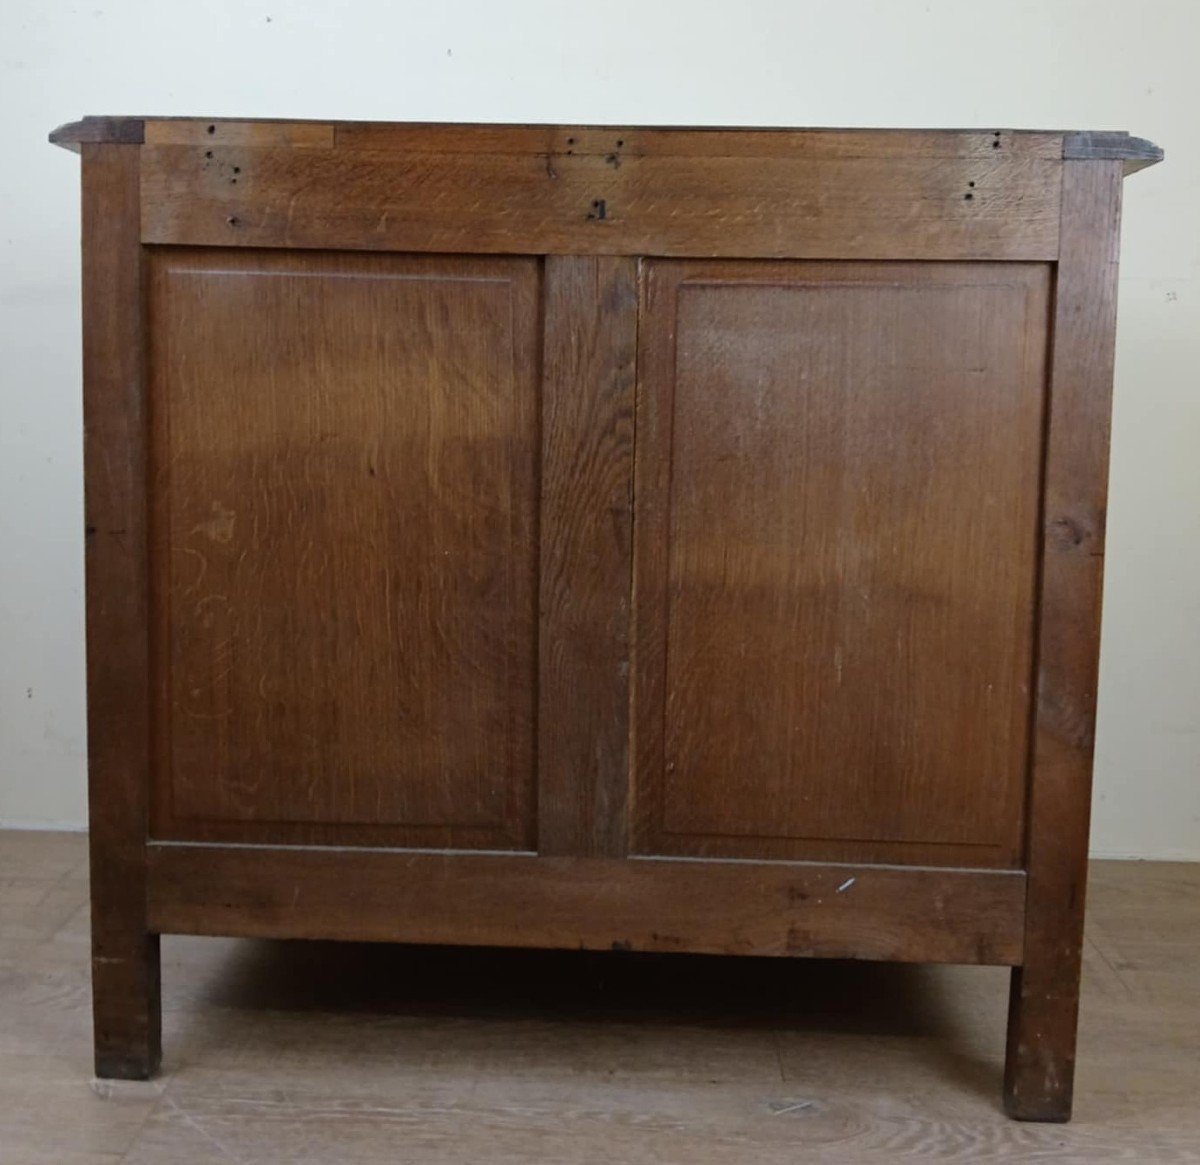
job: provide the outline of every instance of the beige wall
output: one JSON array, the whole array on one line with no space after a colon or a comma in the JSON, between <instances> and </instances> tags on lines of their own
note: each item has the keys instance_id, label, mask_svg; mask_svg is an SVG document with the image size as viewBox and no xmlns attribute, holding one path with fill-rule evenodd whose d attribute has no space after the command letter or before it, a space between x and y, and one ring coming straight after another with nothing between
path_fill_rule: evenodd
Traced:
<instances>
[{"instance_id":1,"label":"beige wall","mask_svg":"<svg viewBox=\"0 0 1200 1165\"><path fill-rule=\"evenodd\" d=\"M0 112L3 116L0 199L0 821L31 825L81 822L84 814L77 214L78 160L44 143L48 128L86 113L658 123L1116 128L1155 139L1167 149L1168 163L1128 180L1126 198L1094 839L1097 854L1200 858L1200 71L1200 6L1188 0L1044 0L983 5L965 0L895 0L717 4L611 0L595 3L397 2L98 0L4 0L0 7Z\"/></svg>"}]
</instances>

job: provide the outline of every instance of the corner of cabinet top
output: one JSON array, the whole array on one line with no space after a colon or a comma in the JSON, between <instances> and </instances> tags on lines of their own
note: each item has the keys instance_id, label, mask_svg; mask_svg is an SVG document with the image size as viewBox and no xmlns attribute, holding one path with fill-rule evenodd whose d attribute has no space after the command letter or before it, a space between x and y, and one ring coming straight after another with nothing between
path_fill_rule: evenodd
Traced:
<instances>
[{"instance_id":1,"label":"corner of cabinet top","mask_svg":"<svg viewBox=\"0 0 1200 1165\"><path fill-rule=\"evenodd\" d=\"M588 153L720 155L732 148L737 154L898 157L908 154L945 157L991 155L1003 147L1004 156L1048 160L1121 160L1126 175L1163 160L1161 147L1125 132L952 129L860 129L761 127L629 127L388 122L331 122L183 117L158 118L91 116L53 129L48 140L78 153L84 144L128 144L158 146L218 145L227 146L396 149L442 153Z\"/></svg>"},{"instance_id":2,"label":"corner of cabinet top","mask_svg":"<svg viewBox=\"0 0 1200 1165\"><path fill-rule=\"evenodd\" d=\"M1123 172L1126 176L1156 164L1164 159L1164 152L1162 148L1149 140L1133 136L1123 131L1084 131L1063 134L1063 160L1119 160L1123 162Z\"/></svg>"},{"instance_id":3,"label":"corner of cabinet top","mask_svg":"<svg viewBox=\"0 0 1200 1165\"><path fill-rule=\"evenodd\" d=\"M48 141L78 154L84 144L142 144L144 139L144 120L139 118L87 116L80 120L63 124L51 131Z\"/></svg>"}]
</instances>

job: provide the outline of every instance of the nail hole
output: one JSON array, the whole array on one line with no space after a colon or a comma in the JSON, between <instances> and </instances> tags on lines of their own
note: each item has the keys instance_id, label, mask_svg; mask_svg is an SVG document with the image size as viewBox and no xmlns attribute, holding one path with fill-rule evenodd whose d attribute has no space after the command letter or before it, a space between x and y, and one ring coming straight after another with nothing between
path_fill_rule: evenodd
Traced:
<instances>
[{"instance_id":1,"label":"nail hole","mask_svg":"<svg viewBox=\"0 0 1200 1165\"><path fill-rule=\"evenodd\" d=\"M210 159L213 157L213 151L209 150L205 152L205 158Z\"/></svg>"},{"instance_id":2,"label":"nail hole","mask_svg":"<svg viewBox=\"0 0 1200 1165\"><path fill-rule=\"evenodd\" d=\"M617 147L620 148L624 146L624 140L618 139L616 143Z\"/></svg>"},{"instance_id":3,"label":"nail hole","mask_svg":"<svg viewBox=\"0 0 1200 1165\"><path fill-rule=\"evenodd\" d=\"M231 216L226 219L228 225L235 227L240 224L240 220L235 216Z\"/></svg>"},{"instance_id":4,"label":"nail hole","mask_svg":"<svg viewBox=\"0 0 1200 1165\"><path fill-rule=\"evenodd\" d=\"M568 137L567 142L568 145L574 145L576 140L572 137Z\"/></svg>"},{"instance_id":5,"label":"nail hole","mask_svg":"<svg viewBox=\"0 0 1200 1165\"><path fill-rule=\"evenodd\" d=\"M240 173L241 171L239 166L233 166L233 173L236 174ZM972 182L971 185L975 185Z\"/></svg>"},{"instance_id":6,"label":"nail hole","mask_svg":"<svg viewBox=\"0 0 1200 1165\"><path fill-rule=\"evenodd\" d=\"M972 200L974 196L971 192L964 193L964 200Z\"/></svg>"},{"instance_id":7,"label":"nail hole","mask_svg":"<svg viewBox=\"0 0 1200 1165\"><path fill-rule=\"evenodd\" d=\"M216 128L215 124L211 124L207 126L207 133L211 135L215 134Z\"/></svg>"},{"instance_id":8,"label":"nail hole","mask_svg":"<svg viewBox=\"0 0 1200 1165\"><path fill-rule=\"evenodd\" d=\"M968 184L969 187L974 188L976 185L975 181L969 181Z\"/></svg>"}]
</instances>

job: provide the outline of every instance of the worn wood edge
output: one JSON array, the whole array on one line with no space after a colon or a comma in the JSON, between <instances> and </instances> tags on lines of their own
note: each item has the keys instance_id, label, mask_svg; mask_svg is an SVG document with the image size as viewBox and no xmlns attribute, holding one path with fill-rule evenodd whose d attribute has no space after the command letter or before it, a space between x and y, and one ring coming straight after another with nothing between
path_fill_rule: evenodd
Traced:
<instances>
[{"instance_id":1,"label":"worn wood edge","mask_svg":"<svg viewBox=\"0 0 1200 1165\"><path fill-rule=\"evenodd\" d=\"M1123 162L1123 177L1161 162L1165 156L1163 148L1146 139L1132 136L1123 131L1088 131L1065 134L1063 140L1063 160L1119 160Z\"/></svg>"},{"instance_id":2,"label":"worn wood edge","mask_svg":"<svg viewBox=\"0 0 1200 1165\"><path fill-rule=\"evenodd\" d=\"M953 159L1003 158L1061 160L1061 131L1029 130L987 130L976 128L912 128L745 126L495 124L335 122L336 145L343 150L379 149L467 154L506 153L516 155L602 157L613 166L628 158L684 156L785 158L790 157L895 158L919 156Z\"/></svg>"},{"instance_id":3,"label":"worn wood edge","mask_svg":"<svg viewBox=\"0 0 1200 1165\"><path fill-rule=\"evenodd\" d=\"M150 119L145 122L144 143L148 146L177 145L194 146L231 146L267 148L330 149L335 145L335 130L333 124L308 121L231 121L223 119Z\"/></svg>"},{"instance_id":4,"label":"worn wood edge","mask_svg":"<svg viewBox=\"0 0 1200 1165\"><path fill-rule=\"evenodd\" d=\"M408 134L432 137L454 133L463 135L462 144L447 143L447 152L488 152L487 136L497 137L503 143L493 148L511 152L513 138L525 136L524 151L535 153L562 146L571 135L585 135L573 151L578 154L608 153L615 148L615 135L691 136L716 139L753 134L764 142L778 145L801 138L837 135L883 142L913 138L944 139L949 147L957 138L964 146L979 139L1001 139L1044 143L1048 150L1054 137L1060 138L1062 160L1121 159L1126 175L1163 161L1164 151L1154 143L1122 131L1064 131L1031 129L986 130L977 127L913 128L742 126L621 125L534 123L479 123L324 121L306 119L88 116L62 125L50 132L49 141L77 152L82 143L162 144L198 142L216 126L223 137L281 139L293 128L298 139L291 145L354 148L358 139L365 139L372 148L386 148L389 133L398 137L394 148L408 148ZM633 157L638 153L636 146L626 152ZM962 150L962 156L972 156L973 150ZM945 156L960 156L951 148Z\"/></svg>"},{"instance_id":5,"label":"worn wood edge","mask_svg":"<svg viewBox=\"0 0 1200 1165\"><path fill-rule=\"evenodd\" d=\"M342 149L387 148L405 152L413 148L414 139L421 139L426 150L436 141L440 153L509 153L637 156L665 152L721 156L728 147L743 156L784 156L807 144L822 150L835 137L861 145L864 156L910 154L914 141L927 141L937 157L989 157L996 148L1012 146L1017 157L1061 158L1061 130L1025 129L863 127L623 125L536 123L493 123L338 121L263 118L99 116L65 124L51 133L51 141L72 149L82 141L120 141L129 144L192 144L205 140L205 133L245 143L281 141L292 146L335 146ZM846 146L844 156L855 156L855 147ZM691 149L679 149L687 141Z\"/></svg>"},{"instance_id":6,"label":"worn wood edge","mask_svg":"<svg viewBox=\"0 0 1200 1165\"><path fill-rule=\"evenodd\" d=\"M911 135L929 134L1037 137L1063 135L1061 129L966 126L816 126L748 124L729 125L670 123L622 123L494 122L471 122L336 120L330 123L335 127L392 127L408 129L427 129L437 131L455 128L466 130L488 130L501 129L517 131L574 130L598 132L648 131L672 133L704 133L740 135L749 132L777 134L822 134ZM270 119L239 119L247 123L256 123ZM174 120L202 120L196 118Z\"/></svg>"},{"instance_id":7,"label":"worn wood edge","mask_svg":"<svg viewBox=\"0 0 1200 1165\"><path fill-rule=\"evenodd\" d=\"M144 120L140 118L102 117L86 117L81 120L62 124L50 132L48 141L76 153L80 153L82 144L114 144L141 145L144 140Z\"/></svg>"},{"instance_id":8,"label":"worn wood edge","mask_svg":"<svg viewBox=\"0 0 1200 1165\"><path fill-rule=\"evenodd\" d=\"M259 937L578 949L610 949L1004 965L1021 962L1024 927L1025 875L1020 871L954 870L815 863L774 863L527 856L516 854L450 854L426 851L205 845L151 842L148 852L150 926L155 932Z\"/></svg>"}]
</instances>

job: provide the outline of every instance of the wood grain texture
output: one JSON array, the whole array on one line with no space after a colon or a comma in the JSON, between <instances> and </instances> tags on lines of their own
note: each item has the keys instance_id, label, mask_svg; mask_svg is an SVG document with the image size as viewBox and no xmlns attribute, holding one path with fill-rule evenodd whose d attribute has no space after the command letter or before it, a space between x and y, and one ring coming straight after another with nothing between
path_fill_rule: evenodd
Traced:
<instances>
[{"instance_id":1,"label":"wood grain texture","mask_svg":"<svg viewBox=\"0 0 1200 1165\"><path fill-rule=\"evenodd\" d=\"M60 127L53 140L84 149L90 750L97 1068L104 1075L146 1076L158 1063L157 931L995 963L1013 966L1006 1082L1010 1113L1053 1121L1070 1113L1086 852L1120 174L1161 155L1129 135L988 131L744 130L113 118Z\"/></svg>"},{"instance_id":2,"label":"wood grain texture","mask_svg":"<svg viewBox=\"0 0 1200 1165\"><path fill-rule=\"evenodd\" d=\"M1109 132L1102 131L1073 133L1063 136L1063 159L1068 160L1121 160L1123 177L1156 164L1164 159L1164 152L1161 147L1145 139L1135 137L1123 132Z\"/></svg>"},{"instance_id":3,"label":"wood grain texture","mask_svg":"<svg viewBox=\"0 0 1200 1165\"><path fill-rule=\"evenodd\" d=\"M632 258L548 257L545 270L545 340L542 412L543 448L541 472L538 769L539 805L538 850L544 854L621 856L625 853L628 781L629 584L631 567L633 414L638 312L637 265Z\"/></svg>"},{"instance_id":4,"label":"wood grain texture","mask_svg":"<svg viewBox=\"0 0 1200 1165\"><path fill-rule=\"evenodd\" d=\"M637 790L640 852L1011 866L1020 862L1029 693L1049 272L1037 265L796 265L652 263L648 267L639 374L637 509Z\"/></svg>"},{"instance_id":5,"label":"wood grain texture","mask_svg":"<svg viewBox=\"0 0 1200 1165\"><path fill-rule=\"evenodd\" d=\"M145 432L146 412L141 254L137 238L139 153L136 145L83 145L83 378L86 563L89 823L91 843L92 959L95 1064L97 1076L142 1080L156 1072L160 1058L159 939L147 928L145 856L150 766Z\"/></svg>"},{"instance_id":6,"label":"wood grain texture","mask_svg":"<svg viewBox=\"0 0 1200 1165\"><path fill-rule=\"evenodd\" d=\"M899 1161L1192 1162L1200 1136L1200 1008L1194 976L1200 953L1200 863L1093 862L1090 869L1077 1105L1070 1126L1008 1122L996 1102L1005 971L997 968L474 948L167 938L165 1072L156 1083L87 1087L87 837L0 830L0 946L4 954L0 1012L0 1139L5 1165L177 1165L240 1160L261 1165L354 1161L355 1165L396 1165L398 1143L420 1146L419 1165L527 1165L534 1161L691 1162L695 1165L893 1165Z\"/></svg>"},{"instance_id":7,"label":"wood grain texture","mask_svg":"<svg viewBox=\"0 0 1200 1165\"><path fill-rule=\"evenodd\" d=\"M1024 875L1018 871L964 871L835 865L427 853L203 845L152 843L150 913L153 926L161 932L586 949L648 950L1000 964L1020 961Z\"/></svg>"},{"instance_id":8,"label":"wood grain texture","mask_svg":"<svg viewBox=\"0 0 1200 1165\"><path fill-rule=\"evenodd\" d=\"M156 711L155 829L158 836L527 848L533 841L539 269L535 260L156 251L151 286L154 612Z\"/></svg>"},{"instance_id":9,"label":"wood grain texture","mask_svg":"<svg viewBox=\"0 0 1200 1165\"><path fill-rule=\"evenodd\" d=\"M900 259L1050 259L1056 257L1061 161L1005 155L1003 149L980 157L847 157L400 152L381 149L342 150L148 145L143 154L142 241L167 244L493 253Z\"/></svg>"},{"instance_id":10,"label":"wood grain texture","mask_svg":"<svg viewBox=\"0 0 1200 1165\"><path fill-rule=\"evenodd\" d=\"M203 142L206 136L247 144L333 145L340 149L389 149L409 152L640 155L646 154L805 157L995 157L999 152L1012 157L1057 160L1063 156L1065 138L1109 139L1124 149L1127 133L1071 134L1053 130L903 129L802 127L712 127L325 121L183 117L156 118L100 116L58 126L49 137L55 144L76 145L84 141L120 141L171 144Z\"/></svg>"},{"instance_id":11,"label":"wood grain texture","mask_svg":"<svg viewBox=\"0 0 1200 1165\"><path fill-rule=\"evenodd\" d=\"M335 143L338 149L388 149L419 153L598 155L622 161L630 157L693 156L825 158L1034 158L1057 161L1062 155L1062 134L1054 131L1019 131L793 128L512 125L370 122L334 122Z\"/></svg>"},{"instance_id":12,"label":"wood grain texture","mask_svg":"<svg viewBox=\"0 0 1200 1165\"><path fill-rule=\"evenodd\" d=\"M334 144L334 130L331 125L315 122L291 122L274 120L239 122L216 119L210 121L191 119L156 119L145 121L144 140L147 146L180 145L211 147L242 146L257 147L332 148Z\"/></svg>"},{"instance_id":13,"label":"wood grain texture","mask_svg":"<svg viewBox=\"0 0 1200 1165\"><path fill-rule=\"evenodd\" d=\"M140 145L144 139L144 124L141 118L88 117L77 122L60 125L49 134L49 141L76 153L81 153L81 147L86 144L129 144Z\"/></svg>"},{"instance_id":14,"label":"wood grain texture","mask_svg":"<svg viewBox=\"0 0 1200 1165\"><path fill-rule=\"evenodd\" d=\"M1026 961L1013 975L1005 1099L1010 1114L1022 1119L1067 1120L1071 1107L1083 924L1098 662L1116 301L1121 162L1070 162L1065 165L1062 250L1057 272L1042 530L1041 596L1038 617L1038 682L1030 786L1027 867L1029 874Z\"/></svg>"},{"instance_id":15,"label":"wood grain texture","mask_svg":"<svg viewBox=\"0 0 1200 1165\"><path fill-rule=\"evenodd\" d=\"M596 154L619 161L625 157L697 155L725 156L890 158L903 157L956 158L992 157L1085 160L1122 159L1125 176L1163 160L1163 150L1153 143L1121 131L1063 131L947 129L883 129L608 126L570 126L538 124L289 121L282 119L92 117L61 125L51 132L48 140L78 152L81 143L273 145L353 149L386 149L422 153L504 153L572 156Z\"/></svg>"}]
</instances>

